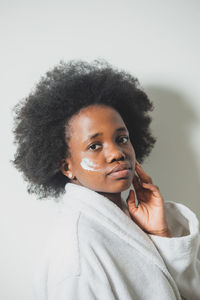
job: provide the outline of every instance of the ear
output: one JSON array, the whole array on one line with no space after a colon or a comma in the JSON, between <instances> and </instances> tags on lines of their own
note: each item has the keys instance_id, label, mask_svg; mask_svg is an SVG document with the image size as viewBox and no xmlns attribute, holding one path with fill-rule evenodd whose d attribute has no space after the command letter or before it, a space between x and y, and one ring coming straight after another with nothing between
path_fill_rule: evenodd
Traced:
<instances>
[{"instance_id":1,"label":"ear","mask_svg":"<svg viewBox=\"0 0 200 300\"><path fill-rule=\"evenodd\" d=\"M69 158L65 158L67 159L63 159L61 163L61 171L63 174L64 175L70 179L74 179L74 178L71 168L71 163Z\"/></svg>"}]
</instances>

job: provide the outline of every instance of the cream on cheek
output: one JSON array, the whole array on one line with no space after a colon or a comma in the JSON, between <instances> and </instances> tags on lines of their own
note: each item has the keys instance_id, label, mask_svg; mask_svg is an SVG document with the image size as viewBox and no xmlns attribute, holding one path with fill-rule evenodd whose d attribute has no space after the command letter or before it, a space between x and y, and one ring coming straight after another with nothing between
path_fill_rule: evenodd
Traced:
<instances>
[{"instance_id":1,"label":"cream on cheek","mask_svg":"<svg viewBox=\"0 0 200 300\"><path fill-rule=\"evenodd\" d=\"M105 173L105 169L101 168L100 169L98 164L96 164L87 158L83 158L80 164L82 168L88 171L98 172L101 173Z\"/></svg>"}]
</instances>

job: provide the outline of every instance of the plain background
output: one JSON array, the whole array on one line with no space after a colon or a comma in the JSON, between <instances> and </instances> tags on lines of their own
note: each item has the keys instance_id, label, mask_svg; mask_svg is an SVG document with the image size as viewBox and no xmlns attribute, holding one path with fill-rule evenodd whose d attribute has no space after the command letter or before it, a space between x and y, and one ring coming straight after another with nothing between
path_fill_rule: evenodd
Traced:
<instances>
[{"instance_id":1,"label":"plain background","mask_svg":"<svg viewBox=\"0 0 200 300\"><path fill-rule=\"evenodd\" d=\"M1 145L0 164L1 168L0 237L0 299L5 300L17 299L24 300L32 299L31 279L35 264L40 256L41 250L50 231L56 205L52 200L40 201L26 193L26 185L21 176L12 166L9 161L13 158L14 150L12 131L13 122L12 107L21 99L27 96L42 75L61 60L80 59L91 61L96 58L104 58L113 65L128 71L138 78L142 86L154 103L155 109L153 113L152 129L157 139L156 145L150 156L143 165L148 174L154 179L154 183L159 186L165 200L180 202L187 205L200 217L200 197L199 193L200 173L200 81L200 1L196 0L119 0L49 1L20 1L0 0L0 9L1 52L0 59L1 111L0 123Z\"/></svg>"}]
</instances>

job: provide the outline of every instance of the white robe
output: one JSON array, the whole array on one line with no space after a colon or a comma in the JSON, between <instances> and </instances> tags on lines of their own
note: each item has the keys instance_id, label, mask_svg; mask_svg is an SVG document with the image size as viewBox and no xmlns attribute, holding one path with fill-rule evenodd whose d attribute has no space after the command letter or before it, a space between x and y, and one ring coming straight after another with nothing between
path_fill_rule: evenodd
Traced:
<instances>
[{"instance_id":1,"label":"white robe","mask_svg":"<svg viewBox=\"0 0 200 300\"><path fill-rule=\"evenodd\" d=\"M144 232L134 223L130 217L115 204L103 196L84 187L69 183L66 186L66 193L62 201L59 205L59 210L53 231L35 274L34 291L36 300L138 300L175 300L184 298L188 300L200 300L200 262L197 257L199 250L200 239L198 230L199 224L195 214L188 208L181 204L170 202L165 203L165 207L168 224L173 236L172 238L149 235Z\"/></svg>"}]
</instances>

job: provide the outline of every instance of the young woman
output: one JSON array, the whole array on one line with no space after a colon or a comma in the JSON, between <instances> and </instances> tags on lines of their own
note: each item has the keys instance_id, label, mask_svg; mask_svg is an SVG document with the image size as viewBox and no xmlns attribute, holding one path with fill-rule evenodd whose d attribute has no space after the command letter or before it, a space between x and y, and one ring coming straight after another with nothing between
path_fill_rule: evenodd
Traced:
<instances>
[{"instance_id":1,"label":"young woman","mask_svg":"<svg viewBox=\"0 0 200 300\"><path fill-rule=\"evenodd\" d=\"M147 112L152 110L152 105L147 96L138 86L137 80L125 72L115 69L105 62L96 61L91 64L80 61L72 61L66 64L61 63L43 77L32 93L16 107L16 124L14 132L18 147L14 161L15 166L21 171L29 184L28 191L35 193L41 198L62 196L59 205L58 216L52 233L39 263L35 278L35 298L39 300L92 299L112 300L116 299L131 300L160 299L164 300L181 299L195 300L200 299L200 263L198 259L199 245L198 221L194 214L184 205L172 202L164 202L159 189L142 168L140 164L150 152L155 142L149 127L151 120ZM135 190L131 190L127 199L122 199L121 192L130 188L132 183Z\"/></svg>"}]
</instances>

